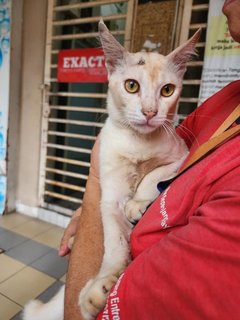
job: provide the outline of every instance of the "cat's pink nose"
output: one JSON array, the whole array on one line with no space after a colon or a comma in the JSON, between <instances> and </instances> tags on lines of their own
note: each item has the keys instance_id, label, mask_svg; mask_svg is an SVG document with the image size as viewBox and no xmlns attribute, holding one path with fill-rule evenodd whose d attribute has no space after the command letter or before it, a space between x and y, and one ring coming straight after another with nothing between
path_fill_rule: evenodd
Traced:
<instances>
[{"instance_id":1,"label":"cat's pink nose","mask_svg":"<svg viewBox=\"0 0 240 320\"><path fill-rule=\"evenodd\" d=\"M157 113L157 111L143 111L142 113L144 114L147 120L149 120L153 118Z\"/></svg>"}]
</instances>

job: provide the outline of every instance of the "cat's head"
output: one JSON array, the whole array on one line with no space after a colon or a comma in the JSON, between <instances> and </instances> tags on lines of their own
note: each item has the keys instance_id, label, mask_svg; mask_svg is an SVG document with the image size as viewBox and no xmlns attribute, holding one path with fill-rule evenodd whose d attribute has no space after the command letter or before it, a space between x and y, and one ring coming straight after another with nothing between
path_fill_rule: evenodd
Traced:
<instances>
[{"instance_id":1,"label":"cat's head","mask_svg":"<svg viewBox=\"0 0 240 320\"><path fill-rule=\"evenodd\" d=\"M172 119L175 113L177 102L181 92L182 86L182 79L186 69L186 64L195 53L195 46L200 36L201 31L199 30L185 43L166 56L154 52L150 53L142 52L134 53L130 53L119 44L109 31L103 22L100 20L99 27L100 38L105 56L105 61L108 72L109 87L108 96L108 109L109 115L113 121L123 126L130 128L135 131L142 134L148 134L158 129L168 121Z\"/></svg>"}]
</instances>

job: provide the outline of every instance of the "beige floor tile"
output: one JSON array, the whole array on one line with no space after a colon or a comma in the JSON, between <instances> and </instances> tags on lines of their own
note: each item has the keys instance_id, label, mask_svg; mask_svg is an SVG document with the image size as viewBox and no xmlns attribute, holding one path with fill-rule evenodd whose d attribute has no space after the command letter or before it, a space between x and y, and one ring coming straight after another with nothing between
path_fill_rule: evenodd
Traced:
<instances>
[{"instance_id":1,"label":"beige floor tile","mask_svg":"<svg viewBox=\"0 0 240 320\"><path fill-rule=\"evenodd\" d=\"M17 213L12 213L8 214L5 215L1 216L0 217L0 226L10 230L20 225L30 221L34 219L33 218L28 216Z\"/></svg>"},{"instance_id":2,"label":"beige floor tile","mask_svg":"<svg viewBox=\"0 0 240 320\"><path fill-rule=\"evenodd\" d=\"M52 225L48 223L41 221L37 219L34 219L12 229L12 231L22 235L29 238L32 238L42 233L47 231L48 229L52 228Z\"/></svg>"},{"instance_id":3,"label":"beige floor tile","mask_svg":"<svg viewBox=\"0 0 240 320\"><path fill-rule=\"evenodd\" d=\"M66 274L60 278L60 282L61 281L65 283L66 281Z\"/></svg>"},{"instance_id":4,"label":"beige floor tile","mask_svg":"<svg viewBox=\"0 0 240 320\"><path fill-rule=\"evenodd\" d=\"M41 234L32 239L45 245L51 246L50 247L58 249L64 232L64 229L59 227L52 227L52 228Z\"/></svg>"},{"instance_id":5,"label":"beige floor tile","mask_svg":"<svg viewBox=\"0 0 240 320\"><path fill-rule=\"evenodd\" d=\"M16 273L20 270L24 268L25 266L24 264L4 254L1 254L0 257L0 283L7 279Z\"/></svg>"},{"instance_id":6,"label":"beige floor tile","mask_svg":"<svg viewBox=\"0 0 240 320\"><path fill-rule=\"evenodd\" d=\"M23 309L18 305L8 299L0 294L0 319L3 320L8 320L10 319L15 315Z\"/></svg>"},{"instance_id":7,"label":"beige floor tile","mask_svg":"<svg viewBox=\"0 0 240 320\"><path fill-rule=\"evenodd\" d=\"M31 299L35 298L52 284L56 280L53 278L48 276L43 273L36 270L30 267L26 267L7 280L0 284L0 293L19 304L23 306Z\"/></svg>"}]
</instances>

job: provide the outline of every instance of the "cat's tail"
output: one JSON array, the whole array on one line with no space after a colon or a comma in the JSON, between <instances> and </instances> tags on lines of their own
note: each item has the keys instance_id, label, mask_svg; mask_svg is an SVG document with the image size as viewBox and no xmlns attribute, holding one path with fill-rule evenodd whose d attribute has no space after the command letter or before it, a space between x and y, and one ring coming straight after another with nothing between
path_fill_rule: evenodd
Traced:
<instances>
[{"instance_id":1,"label":"cat's tail","mask_svg":"<svg viewBox=\"0 0 240 320\"><path fill-rule=\"evenodd\" d=\"M33 300L28 303L25 307L23 311L23 320L63 320L64 316L64 296L65 286L62 286L60 290L58 292L49 302L45 304L38 300Z\"/></svg>"}]
</instances>

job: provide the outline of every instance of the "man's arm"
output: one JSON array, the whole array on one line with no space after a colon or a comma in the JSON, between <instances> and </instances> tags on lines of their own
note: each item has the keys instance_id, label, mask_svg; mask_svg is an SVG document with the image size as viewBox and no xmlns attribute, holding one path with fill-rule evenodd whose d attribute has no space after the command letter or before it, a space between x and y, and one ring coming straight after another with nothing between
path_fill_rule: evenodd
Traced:
<instances>
[{"instance_id":1,"label":"man's arm","mask_svg":"<svg viewBox=\"0 0 240 320\"><path fill-rule=\"evenodd\" d=\"M79 219L79 224L77 232L75 236L74 243L70 257L65 293L65 320L78 320L82 319L78 303L78 298L81 288L84 287L85 283L97 273L101 264L103 252L103 236L99 205L100 199L100 189L98 177L98 155L99 141L97 141L95 145L92 153L90 173L88 179L84 196L81 215Z\"/></svg>"}]
</instances>

